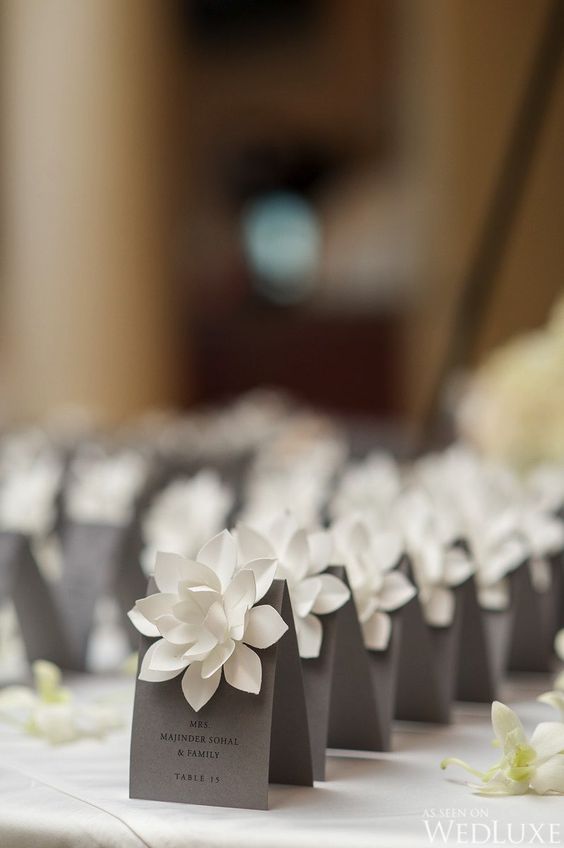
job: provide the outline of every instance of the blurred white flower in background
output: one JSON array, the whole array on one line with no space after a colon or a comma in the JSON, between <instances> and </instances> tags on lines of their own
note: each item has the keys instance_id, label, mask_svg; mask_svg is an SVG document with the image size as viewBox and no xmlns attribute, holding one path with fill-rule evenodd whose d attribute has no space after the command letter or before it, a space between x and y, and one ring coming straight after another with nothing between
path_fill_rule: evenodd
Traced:
<instances>
[{"instance_id":1,"label":"blurred white flower in background","mask_svg":"<svg viewBox=\"0 0 564 848\"><path fill-rule=\"evenodd\" d=\"M77 455L71 467L71 477L66 494L65 504L68 515L72 520L82 523L101 523L119 526L124 525L131 519L135 501L147 479L148 471L148 462L141 454L133 451L122 451L110 456L85 450Z\"/></svg>"},{"instance_id":2,"label":"blurred white flower in background","mask_svg":"<svg viewBox=\"0 0 564 848\"><path fill-rule=\"evenodd\" d=\"M397 610L409 602L416 593L416 589L404 574L394 569L400 562L403 552L402 539L397 532L372 530L369 524L361 517L350 516L335 523L331 529L334 545L334 561L345 566L363 633L364 643L368 649L382 651L388 647L392 628L392 621L389 613Z\"/></svg>"},{"instance_id":3,"label":"blurred white flower in background","mask_svg":"<svg viewBox=\"0 0 564 848\"><path fill-rule=\"evenodd\" d=\"M329 533L325 531L308 532L298 524L294 516L287 512L280 515L265 529L260 532L241 523L237 525L237 539L241 557L245 560L261 557L274 557L277 562L276 576L287 581L294 617L300 656L305 659L319 657L323 636L323 626L318 616L336 611L350 598L350 592L342 580L331 574L323 573L330 563L332 551L332 543Z\"/></svg>"},{"instance_id":4,"label":"blurred white flower in background","mask_svg":"<svg viewBox=\"0 0 564 848\"><path fill-rule=\"evenodd\" d=\"M62 473L61 463L54 453L45 452L36 456L29 466L16 463L6 469L0 478L0 530L20 533L34 537L43 536L49 532L55 520L55 500L59 489Z\"/></svg>"},{"instance_id":5,"label":"blurred white flower in background","mask_svg":"<svg viewBox=\"0 0 564 848\"><path fill-rule=\"evenodd\" d=\"M83 703L76 700L68 689L61 686L62 675L59 668L50 662L40 660L33 663L32 668L35 684L35 689L23 686L9 686L0 692L0 719L11 723L20 728L27 734L39 737L54 745L73 742L83 738L102 738L111 731L123 725L122 713L114 706L100 702Z\"/></svg>"},{"instance_id":6,"label":"blurred white flower in background","mask_svg":"<svg viewBox=\"0 0 564 848\"><path fill-rule=\"evenodd\" d=\"M152 502L143 520L142 532L146 547L142 555L142 561L145 572L151 574L157 551L171 551L183 556L194 557L205 541L218 533L225 524L234 502L234 495L232 489L223 483L215 471L204 469L192 477L175 480L159 493Z\"/></svg>"},{"instance_id":7,"label":"blurred white flower in background","mask_svg":"<svg viewBox=\"0 0 564 848\"><path fill-rule=\"evenodd\" d=\"M383 522L392 504L400 494L402 487L400 471L395 459L387 453L371 453L362 461L349 464L345 470L338 484L336 492L329 506L330 515L336 519L351 513L363 515L372 522L377 521Z\"/></svg>"},{"instance_id":8,"label":"blurred white flower in background","mask_svg":"<svg viewBox=\"0 0 564 848\"><path fill-rule=\"evenodd\" d=\"M564 327L564 297L555 306L549 324L544 328L516 338L494 352L470 380L457 412L458 425L462 435L485 455L498 458L518 467L524 468L543 461L564 461Z\"/></svg>"}]
</instances>

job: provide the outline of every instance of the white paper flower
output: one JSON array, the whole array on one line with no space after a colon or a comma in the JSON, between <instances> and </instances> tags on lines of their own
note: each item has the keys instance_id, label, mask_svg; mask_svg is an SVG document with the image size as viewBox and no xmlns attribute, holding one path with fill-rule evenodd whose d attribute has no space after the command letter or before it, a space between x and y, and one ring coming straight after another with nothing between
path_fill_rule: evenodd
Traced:
<instances>
[{"instance_id":1,"label":"white paper flower","mask_svg":"<svg viewBox=\"0 0 564 848\"><path fill-rule=\"evenodd\" d=\"M147 546L143 556L144 569L150 574L154 564L157 550L164 551L173 551L184 556L193 557L206 541L221 530L233 505L234 497L232 490L222 482L218 474L214 471L205 469L191 478L175 480L159 493L152 503L143 521L143 535Z\"/></svg>"},{"instance_id":2,"label":"white paper flower","mask_svg":"<svg viewBox=\"0 0 564 848\"><path fill-rule=\"evenodd\" d=\"M350 464L343 474L329 508L332 518L338 518L353 514L364 514L372 520L386 514L391 505L401 492L402 484L398 466L392 456L384 453L373 453L360 462Z\"/></svg>"},{"instance_id":3,"label":"white paper flower","mask_svg":"<svg viewBox=\"0 0 564 848\"><path fill-rule=\"evenodd\" d=\"M510 587L508 575L524 563L528 557L529 549L519 532L516 514L507 513L496 515L467 527L465 538L469 545L476 570L476 578L479 602L484 609L501 610L508 608L510 601Z\"/></svg>"},{"instance_id":4,"label":"white paper flower","mask_svg":"<svg viewBox=\"0 0 564 848\"><path fill-rule=\"evenodd\" d=\"M536 728L529 742L519 719L512 709L495 700L492 705L492 724L497 741L503 752L502 759L486 772L480 772L457 758L447 758L441 762L441 768L445 768L449 765L458 765L481 779L482 785L469 784L479 793L486 795L517 795L526 794L531 788L538 794L564 794L564 722L542 722Z\"/></svg>"},{"instance_id":5,"label":"white paper flower","mask_svg":"<svg viewBox=\"0 0 564 848\"><path fill-rule=\"evenodd\" d=\"M243 691L256 694L261 690L262 666L259 656L251 648L265 649L278 641L288 628L276 609L269 605L254 605L270 589L277 565L274 559L258 558L252 561L238 562L236 541L228 531L224 531L207 542L193 561L171 553L158 553L155 568L155 580L159 592L136 602L128 616L139 631L149 637L161 637L149 647L143 659L139 679L151 682L160 682L174 678L184 671L181 688L188 702L196 712L209 701L219 686L222 670L228 684Z\"/></svg>"},{"instance_id":6,"label":"white paper flower","mask_svg":"<svg viewBox=\"0 0 564 848\"><path fill-rule=\"evenodd\" d=\"M349 599L350 592L343 582L334 575L323 573L329 564L332 548L330 535L323 531L309 533L298 525L293 515L284 512L262 533L243 524L237 526L237 537L240 553L244 560L259 557L275 557L278 563L276 575L287 581L292 606L300 656L305 659L319 656L323 635L322 624L318 616L336 611Z\"/></svg>"},{"instance_id":7,"label":"white paper flower","mask_svg":"<svg viewBox=\"0 0 564 848\"><path fill-rule=\"evenodd\" d=\"M41 737L51 744L56 745L72 742L82 738L102 738L110 731L121 726L123 722L120 712L111 704L97 703L81 703L76 701L69 690L61 686L61 670L52 663L40 660L35 662L32 667L35 681L35 690L22 686L12 686L0 691L0 719L12 723L31 735Z\"/></svg>"},{"instance_id":8,"label":"white paper flower","mask_svg":"<svg viewBox=\"0 0 564 848\"><path fill-rule=\"evenodd\" d=\"M36 537L42 536L49 532L55 519L55 501L61 478L61 464L53 454L45 454L37 457L28 467L14 465L3 477L0 486L0 530L17 532Z\"/></svg>"},{"instance_id":9,"label":"white paper flower","mask_svg":"<svg viewBox=\"0 0 564 848\"><path fill-rule=\"evenodd\" d=\"M547 511L538 508L528 499L520 509L519 523L519 532L529 552L529 566L533 587L539 592L545 592L549 590L552 582L552 573L550 561L550 557L564 549L564 523L561 519Z\"/></svg>"},{"instance_id":10,"label":"white paper flower","mask_svg":"<svg viewBox=\"0 0 564 848\"><path fill-rule=\"evenodd\" d=\"M391 634L392 623L389 613L407 604L416 595L416 589L403 573L392 569L399 564L403 551L402 539L397 532L371 531L369 526L360 516L342 519L333 526L332 531L335 547L334 560L345 565L363 634L365 646L372 650L385 650L388 646Z\"/></svg>"},{"instance_id":11,"label":"white paper flower","mask_svg":"<svg viewBox=\"0 0 564 848\"><path fill-rule=\"evenodd\" d=\"M69 517L75 521L83 523L100 523L116 525L125 525L131 518L135 500L146 480L148 471L147 462L141 454L130 452L123 452L112 456L79 456L72 466L72 476L66 497L66 507Z\"/></svg>"}]
</instances>

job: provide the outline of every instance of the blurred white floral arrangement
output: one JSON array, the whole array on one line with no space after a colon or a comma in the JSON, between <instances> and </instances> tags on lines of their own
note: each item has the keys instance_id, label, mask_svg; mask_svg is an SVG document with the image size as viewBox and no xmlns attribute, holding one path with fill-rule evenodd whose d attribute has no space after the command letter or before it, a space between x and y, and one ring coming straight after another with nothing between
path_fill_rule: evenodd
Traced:
<instances>
[{"instance_id":1,"label":"blurred white floral arrangement","mask_svg":"<svg viewBox=\"0 0 564 848\"><path fill-rule=\"evenodd\" d=\"M564 461L564 325L564 295L556 304L546 327L515 338L494 352L470 380L457 410L457 425L463 437L478 448L485 455L506 461L520 468L525 468L540 462Z\"/></svg>"}]
</instances>

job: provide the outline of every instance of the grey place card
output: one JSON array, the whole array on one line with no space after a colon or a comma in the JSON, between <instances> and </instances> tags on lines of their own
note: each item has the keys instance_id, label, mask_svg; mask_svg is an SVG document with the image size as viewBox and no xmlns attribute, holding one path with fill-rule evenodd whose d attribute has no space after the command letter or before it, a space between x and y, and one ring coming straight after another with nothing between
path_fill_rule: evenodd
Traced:
<instances>
[{"instance_id":1,"label":"grey place card","mask_svg":"<svg viewBox=\"0 0 564 848\"><path fill-rule=\"evenodd\" d=\"M133 716L130 765L130 798L242 808L268 809L268 782L312 786L313 778L308 726L301 667L288 591L285 582L276 580L262 602L278 610L288 625L288 630L275 645L259 652L262 665L262 686L258 695L244 693L229 686L223 677L214 697L196 713L185 700L180 686L181 676L162 683L150 683L137 680ZM140 661L153 640L141 636Z\"/></svg>"},{"instance_id":2,"label":"grey place card","mask_svg":"<svg viewBox=\"0 0 564 848\"><path fill-rule=\"evenodd\" d=\"M396 718L404 720L440 723L450 723L451 706L455 694L462 619L461 597L465 583L454 589L456 601L453 623L446 627L431 627L425 620L419 599L415 597L403 608L403 612L396 709Z\"/></svg>"},{"instance_id":3,"label":"grey place card","mask_svg":"<svg viewBox=\"0 0 564 848\"><path fill-rule=\"evenodd\" d=\"M558 613L554 593L558 591L560 575L558 565L553 561L551 565L552 573L552 584L546 591L540 592L533 587L528 561L511 575L512 591L515 614L512 631L509 661L509 669L513 671L534 672L551 672L553 663L553 644L558 625Z\"/></svg>"},{"instance_id":4,"label":"grey place card","mask_svg":"<svg viewBox=\"0 0 564 848\"><path fill-rule=\"evenodd\" d=\"M38 568L31 547L30 539L23 534L10 532L0 532L0 600L12 598L28 660L32 662L38 659L45 659L66 667L69 658L66 643L52 593L52 587L45 581Z\"/></svg>"},{"instance_id":5,"label":"grey place card","mask_svg":"<svg viewBox=\"0 0 564 848\"><path fill-rule=\"evenodd\" d=\"M482 703L490 703L498 698L500 684L507 667L514 614L514 608L511 603L507 610L486 610L481 608L478 601L475 582L472 578L463 585L459 596L462 608L461 635L460 633L461 647L458 665L456 696L457 700Z\"/></svg>"}]
</instances>

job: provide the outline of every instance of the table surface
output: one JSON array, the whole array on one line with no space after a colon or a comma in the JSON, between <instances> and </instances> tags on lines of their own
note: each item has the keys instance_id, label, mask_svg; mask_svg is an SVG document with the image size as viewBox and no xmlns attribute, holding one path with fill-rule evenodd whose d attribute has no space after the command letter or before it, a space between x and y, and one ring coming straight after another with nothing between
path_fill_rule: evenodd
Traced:
<instances>
[{"instance_id":1,"label":"table surface","mask_svg":"<svg viewBox=\"0 0 564 848\"><path fill-rule=\"evenodd\" d=\"M543 826L542 839L549 845L549 825L561 830L557 844L564 842L564 800L560 797L515 797L487 798L473 794L464 783L464 774L458 770L440 771L439 762L446 754L461 757L483 769L493 763L497 753L491 746L492 734L488 706L461 704L455 708L453 725L446 727L397 723L393 753L330 753L326 781L311 788L271 786L269 811L263 812L133 800L128 799L129 720L134 682L131 678L77 677L68 682L79 698L115 697L124 710L126 727L101 741L86 740L56 748L0 723L0 848L140 848L208 848L222 846L305 848L322 845L326 848L384 848L471 844L466 826L481 821L480 837L486 845L486 836L496 824L499 841L507 836L507 825L512 822L514 839L522 835L521 844L531 844L532 826ZM508 681L501 696L515 708L529 732L538 721L555 719L552 709L535 701L535 696L549 687L548 677L529 677ZM448 837L432 834L439 821Z\"/></svg>"}]
</instances>

